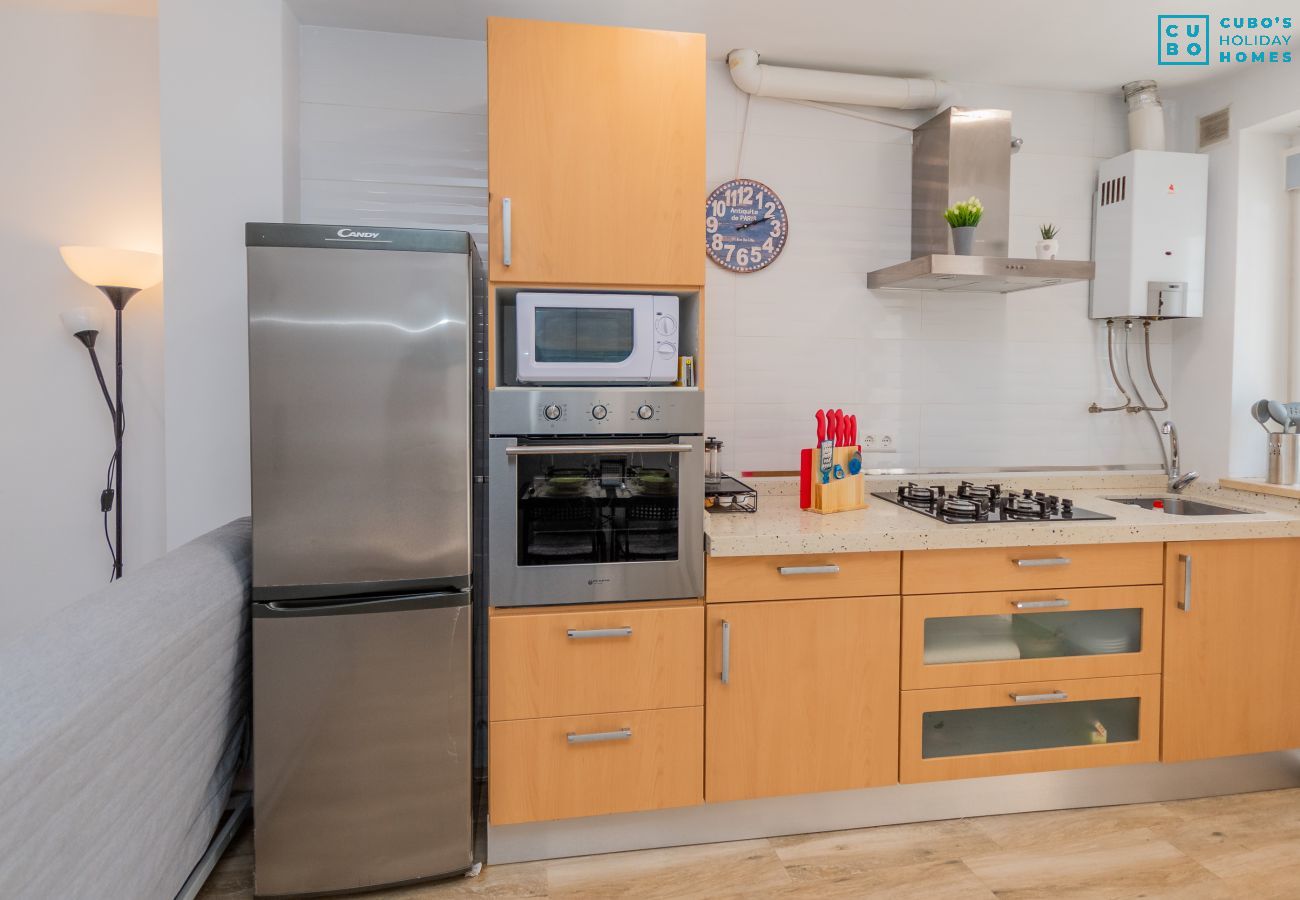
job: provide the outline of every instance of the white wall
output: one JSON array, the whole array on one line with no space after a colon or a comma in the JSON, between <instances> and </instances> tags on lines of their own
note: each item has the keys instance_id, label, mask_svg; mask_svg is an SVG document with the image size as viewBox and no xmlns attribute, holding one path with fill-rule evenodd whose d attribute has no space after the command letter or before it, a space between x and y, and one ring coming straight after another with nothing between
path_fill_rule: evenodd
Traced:
<instances>
[{"instance_id":1,"label":"white wall","mask_svg":"<svg viewBox=\"0 0 1300 900\"><path fill-rule=\"evenodd\" d=\"M0 635L11 634L108 581L110 565L98 503L113 445L111 423L84 348L61 327L58 312L80 306L98 306L109 323L97 346L111 385L113 354L111 306L100 292L78 280L60 261L60 244L87 244L161 250L157 43L156 22L143 18L5 7L0 8L0 84L6 84L0 170L7 174L0 209L0 272L4 272L6 320L0 331L3 437L0 441L0 556ZM127 432L124 459L125 563L130 571L163 550L162 405L162 289L156 287L131 299L125 314L125 344Z\"/></svg>"},{"instance_id":2,"label":"white wall","mask_svg":"<svg viewBox=\"0 0 1300 900\"><path fill-rule=\"evenodd\" d=\"M707 189L739 173L771 184L787 204L792 230L784 256L761 274L734 275L709 265L706 285L708 430L724 438L727 467L789 470L812 435L812 410L827 404L858 413L865 434L890 435L900 452L873 455L870 465L931 467L1158 463L1159 449L1146 419L1118 414L1095 416L1085 412L1092 400L1114 406L1104 355L1103 331L1086 319L1087 286L1073 285L1010 296L868 292L865 273L910 256L910 148L908 132L829 112L762 98L751 100L742 164L736 168L746 102L719 61L709 66ZM302 200L305 221L466 228L482 240L486 221L485 53L482 42L315 27L302 29ZM1013 159L1012 253L1032 256L1038 223L1054 220L1062 229L1062 252L1071 258L1088 258L1092 189L1098 160L1126 150L1122 103L1118 97L960 85L954 102L1010 108L1025 150ZM1157 328L1156 367L1167 394L1170 390L1170 331ZM896 121L921 121L885 112Z\"/></svg>"},{"instance_id":3,"label":"white wall","mask_svg":"<svg viewBox=\"0 0 1300 900\"><path fill-rule=\"evenodd\" d=\"M421 36L306 26L301 29L301 140L302 214L304 222L458 229L472 233L486 254L487 204L486 54L484 42Z\"/></svg>"},{"instance_id":4,"label":"white wall","mask_svg":"<svg viewBox=\"0 0 1300 900\"><path fill-rule=\"evenodd\" d=\"M1204 150L1209 159L1209 194L1205 318L1175 324L1174 370L1179 392L1175 407L1187 462L1207 476L1260 476L1266 472L1265 437L1249 415L1249 405L1262 397L1288 399L1284 336L1288 328L1285 245L1279 235L1285 219L1280 154L1300 120L1300 72L1289 65L1248 65L1232 75L1165 92L1171 150L1195 151L1198 117L1231 105L1231 138Z\"/></svg>"},{"instance_id":5,"label":"white wall","mask_svg":"<svg viewBox=\"0 0 1300 900\"><path fill-rule=\"evenodd\" d=\"M170 548L249 511L246 284L244 224L251 221L294 221L296 217L297 22L279 0L228 0L220 5L182 0L161 0L159 13L165 274L170 301L166 318L166 426L167 542Z\"/></svg>"}]
</instances>

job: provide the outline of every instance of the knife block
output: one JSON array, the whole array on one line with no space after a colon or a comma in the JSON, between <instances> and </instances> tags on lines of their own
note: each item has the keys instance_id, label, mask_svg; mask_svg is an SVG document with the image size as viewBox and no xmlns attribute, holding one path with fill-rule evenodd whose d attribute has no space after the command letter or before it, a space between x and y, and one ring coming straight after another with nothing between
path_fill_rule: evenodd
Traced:
<instances>
[{"instance_id":1,"label":"knife block","mask_svg":"<svg viewBox=\"0 0 1300 900\"><path fill-rule=\"evenodd\" d=\"M865 500L865 478L862 473L855 475L848 474L849 460L859 448L851 447L838 447L833 450L833 466L839 464L846 473L844 478L836 479L832 476L828 483L822 484L816 462L820 457L819 449L804 450L801 455L801 464L806 460L806 465L801 465L801 477L808 481L808 492L801 490L801 499L806 496L809 504L802 507L821 514L827 514L867 508Z\"/></svg>"}]
</instances>

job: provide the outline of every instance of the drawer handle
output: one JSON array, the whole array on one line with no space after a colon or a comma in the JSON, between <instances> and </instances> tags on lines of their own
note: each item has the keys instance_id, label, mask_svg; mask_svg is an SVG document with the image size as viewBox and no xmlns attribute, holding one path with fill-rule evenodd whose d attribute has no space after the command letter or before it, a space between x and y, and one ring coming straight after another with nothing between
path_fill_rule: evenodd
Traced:
<instances>
[{"instance_id":1,"label":"drawer handle","mask_svg":"<svg viewBox=\"0 0 1300 900\"><path fill-rule=\"evenodd\" d=\"M1025 600L1011 601L1013 606L1018 609L1064 608L1070 606L1070 600L1062 598L1057 599Z\"/></svg>"},{"instance_id":2,"label":"drawer handle","mask_svg":"<svg viewBox=\"0 0 1300 900\"><path fill-rule=\"evenodd\" d=\"M730 670L730 633L731 627L729 622L725 620L721 622L722 632L722 646L721 653L722 657L721 680L722 684L729 684Z\"/></svg>"},{"instance_id":3,"label":"drawer handle","mask_svg":"<svg viewBox=\"0 0 1300 900\"><path fill-rule=\"evenodd\" d=\"M1019 567L1046 567L1070 565L1071 559L1067 557L1053 557L1051 558L1017 559L1013 560L1014 564Z\"/></svg>"},{"instance_id":4,"label":"drawer handle","mask_svg":"<svg viewBox=\"0 0 1300 900\"><path fill-rule=\"evenodd\" d=\"M611 628L595 629L568 629L566 633L568 638L575 639L591 639L621 637L630 637L633 633L633 628L629 626Z\"/></svg>"},{"instance_id":5,"label":"drawer handle","mask_svg":"<svg viewBox=\"0 0 1300 900\"><path fill-rule=\"evenodd\" d=\"M569 744L577 744L627 740L632 737L632 730L628 728L623 728L615 731L579 734L570 732L566 734L566 739Z\"/></svg>"},{"instance_id":6,"label":"drawer handle","mask_svg":"<svg viewBox=\"0 0 1300 900\"><path fill-rule=\"evenodd\" d=\"M1022 694L1012 693L1008 696L1017 704L1027 704L1068 700L1068 692L1058 690L1047 693L1029 694Z\"/></svg>"},{"instance_id":7,"label":"drawer handle","mask_svg":"<svg viewBox=\"0 0 1300 900\"><path fill-rule=\"evenodd\" d=\"M779 574L783 576L814 575L819 574L838 574L841 567L837 564L828 564L826 565L798 566L784 566L778 567Z\"/></svg>"}]
</instances>

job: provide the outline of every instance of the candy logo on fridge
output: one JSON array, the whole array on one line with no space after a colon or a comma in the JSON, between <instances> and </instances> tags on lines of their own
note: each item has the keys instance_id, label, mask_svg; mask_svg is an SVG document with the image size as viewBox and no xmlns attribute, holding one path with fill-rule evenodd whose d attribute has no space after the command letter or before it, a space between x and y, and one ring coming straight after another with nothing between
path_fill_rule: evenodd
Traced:
<instances>
[{"instance_id":1,"label":"candy logo on fridge","mask_svg":"<svg viewBox=\"0 0 1300 900\"><path fill-rule=\"evenodd\" d=\"M339 237L346 238L375 238L379 237L379 232L361 231L357 231L346 228L341 228L336 232Z\"/></svg>"}]
</instances>

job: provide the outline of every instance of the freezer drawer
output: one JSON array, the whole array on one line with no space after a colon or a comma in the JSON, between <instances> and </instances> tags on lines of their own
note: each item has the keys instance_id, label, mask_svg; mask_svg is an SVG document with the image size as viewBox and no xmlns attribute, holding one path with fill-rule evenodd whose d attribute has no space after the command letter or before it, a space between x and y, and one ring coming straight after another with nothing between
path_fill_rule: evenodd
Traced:
<instances>
[{"instance_id":1,"label":"freezer drawer","mask_svg":"<svg viewBox=\"0 0 1300 900\"><path fill-rule=\"evenodd\" d=\"M308 604L281 602L253 605L255 875L258 896L351 890L461 871L471 865L471 633L469 592Z\"/></svg>"}]
</instances>

